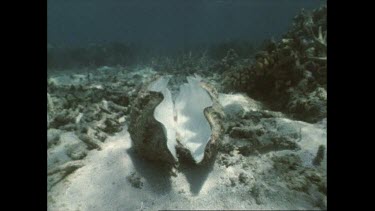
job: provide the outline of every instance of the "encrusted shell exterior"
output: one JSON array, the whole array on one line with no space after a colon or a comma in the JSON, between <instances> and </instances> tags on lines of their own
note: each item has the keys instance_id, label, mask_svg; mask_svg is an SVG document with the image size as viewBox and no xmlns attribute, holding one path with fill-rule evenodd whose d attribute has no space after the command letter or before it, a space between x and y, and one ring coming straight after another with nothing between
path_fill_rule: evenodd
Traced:
<instances>
[{"instance_id":1,"label":"encrusted shell exterior","mask_svg":"<svg viewBox=\"0 0 375 211\"><path fill-rule=\"evenodd\" d=\"M203 160L197 165L205 165L213 161L216 155L218 148L219 143L224 133L224 128L223 121L225 114L221 105L218 100L218 92L214 87L207 83L201 81L201 86L207 91L210 96L213 102L213 106L209 107L204 110L204 114L210 125L212 133L210 139L205 148L205 152ZM183 161L191 163L195 163L195 162L190 153L183 145L179 144L176 148L178 153L180 162Z\"/></svg>"},{"instance_id":2,"label":"encrusted shell exterior","mask_svg":"<svg viewBox=\"0 0 375 211\"><path fill-rule=\"evenodd\" d=\"M174 159L167 147L167 143L166 138L163 131L162 125L155 119L153 114L155 109L160 103L163 99L163 95L161 93L149 91L148 88L149 84L156 80L159 77L153 77L150 81L145 83L140 89L138 93L137 97L132 104L131 108L129 128L128 128L132 141L132 146L137 153L141 156L149 160L162 161L171 164L175 163Z\"/></svg>"},{"instance_id":3,"label":"encrusted shell exterior","mask_svg":"<svg viewBox=\"0 0 375 211\"><path fill-rule=\"evenodd\" d=\"M202 82L202 86L209 94L210 95L213 102L213 106L205 109L204 113L211 127L212 135L211 133L211 138L209 142L206 146L204 160L203 158L202 164L206 163L213 159L217 153L218 145L224 133L224 129L223 120L225 116L223 109L218 99L218 93L214 87L207 83Z\"/></svg>"}]
</instances>

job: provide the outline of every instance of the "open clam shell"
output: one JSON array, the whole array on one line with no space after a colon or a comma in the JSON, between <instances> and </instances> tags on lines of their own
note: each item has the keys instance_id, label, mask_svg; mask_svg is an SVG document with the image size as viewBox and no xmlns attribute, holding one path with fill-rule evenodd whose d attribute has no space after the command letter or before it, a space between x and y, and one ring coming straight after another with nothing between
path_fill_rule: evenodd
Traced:
<instances>
[{"instance_id":1,"label":"open clam shell","mask_svg":"<svg viewBox=\"0 0 375 211\"><path fill-rule=\"evenodd\" d=\"M220 138L223 131L222 121L223 113L221 107L217 99L217 93L214 88L207 84L202 82L200 77L187 77L187 83L180 85L180 91L174 101L170 91L167 87L169 80L169 76L162 76L154 79L144 85L141 89L132 107L131 120L129 127L129 132L131 136L135 150L142 156L148 159L163 161L169 163L177 163L179 157L190 157L196 164L203 163L213 157L217 149L217 143Z\"/></svg>"}]
</instances>

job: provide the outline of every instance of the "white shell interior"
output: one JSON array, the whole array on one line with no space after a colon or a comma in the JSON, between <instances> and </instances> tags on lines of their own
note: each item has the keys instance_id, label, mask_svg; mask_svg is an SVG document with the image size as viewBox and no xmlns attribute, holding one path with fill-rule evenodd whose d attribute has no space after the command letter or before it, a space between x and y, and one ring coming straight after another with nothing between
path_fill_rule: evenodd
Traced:
<instances>
[{"instance_id":1,"label":"white shell interior","mask_svg":"<svg viewBox=\"0 0 375 211\"><path fill-rule=\"evenodd\" d=\"M174 106L171 93L167 86L170 79L169 77L160 77L160 78L148 86L148 90L162 93L164 98L162 102L155 108L154 113L154 117L157 121L161 123L163 128L164 133L167 139L167 146L173 157L177 160L176 150L175 147L177 143L176 140L175 124L174 117Z\"/></svg>"},{"instance_id":2,"label":"white shell interior","mask_svg":"<svg viewBox=\"0 0 375 211\"><path fill-rule=\"evenodd\" d=\"M177 116L177 132L181 138L181 142L186 148L190 150L191 154L196 162L201 162L204 157L204 151L206 146L210 139L211 135L211 128L204 114L204 109L208 107L212 106L212 100L207 91L200 86L200 82L199 78L187 77L188 83L180 86L180 90L179 94L176 99L175 105Z\"/></svg>"},{"instance_id":3,"label":"white shell interior","mask_svg":"<svg viewBox=\"0 0 375 211\"><path fill-rule=\"evenodd\" d=\"M204 150L211 137L211 128L204 114L204 109L213 105L213 103L207 91L200 86L200 78L196 76L194 77L187 77L187 83L181 85L179 94L177 95L175 103L173 103L171 92L170 92L167 87L170 77L161 77L149 86L149 90L162 93L164 97L163 101L155 108L154 115L155 119L161 123L167 138L167 145L169 150L176 159L177 159L175 147L177 143L176 138L177 133L180 138L180 142L190 151L193 158L197 163L202 161L204 157Z\"/></svg>"}]
</instances>

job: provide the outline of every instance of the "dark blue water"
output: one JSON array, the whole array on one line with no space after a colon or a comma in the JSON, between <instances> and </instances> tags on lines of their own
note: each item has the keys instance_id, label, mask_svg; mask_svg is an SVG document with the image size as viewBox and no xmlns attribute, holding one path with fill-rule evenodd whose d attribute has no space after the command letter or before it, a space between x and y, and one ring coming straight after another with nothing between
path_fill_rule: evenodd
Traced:
<instances>
[{"instance_id":1,"label":"dark blue water","mask_svg":"<svg viewBox=\"0 0 375 211\"><path fill-rule=\"evenodd\" d=\"M316 8L325 2L320 0L184 0L62 0L48 0L48 42L55 45L64 46L83 46L93 43L99 44L117 41L121 42L134 43L152 48L170 49L185 48L203 43L210 43L241 39L255 42L274 37L278 38L290 27L293 17L303 8L308 10Z\"/></svg>"}]
</instances>

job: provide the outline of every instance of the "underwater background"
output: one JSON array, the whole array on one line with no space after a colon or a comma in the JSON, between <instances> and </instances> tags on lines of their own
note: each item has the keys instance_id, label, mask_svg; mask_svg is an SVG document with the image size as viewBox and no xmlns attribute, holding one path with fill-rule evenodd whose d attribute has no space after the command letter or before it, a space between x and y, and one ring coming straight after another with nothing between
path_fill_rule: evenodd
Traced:
<instances>
[{"instance_id":1,"label":"underwater background","mask_svg":"<svg viewBox=\"0 0 375 211\"><path fill-rule=\"evenodd\" d=\"M214 44L218 45L226 43L244 41L252 45L257 45L266 39L279 39L288 29L292 22L293 18L301 8L313 9L325 2L320 0L268 0L264 1L260 0L204 0L182 1L164 0L156 1L148 0L126 1L111 0L107 1L97 0L63 1L47 0L47 34L48 44L53 47L70 48L82 47L86 48L91 45L108 45L119 42L127 47L134 46L131 53L140 57L146 57L144 50L149 54L157 55L161 53L172 55L180 51L188 51L196 49L203 50Z\"/></svg>"},{"instance_id":2,"label":"underwater background","mask_svg":"<svg viewBox=\"0 0 375 211\"><path fill-rule=\"evenodd\" d=\"M326 209L327 203L326 156L327 150L327 6L324 0L129 0L47 0L47 204L48 210L118 210L203 209L221 210L232 209ZM183 118L185 122L190 119L211 129L201 132L212 136L205 147L203 163L194 163L190 156L195 153L181 141L190 129L181 127L176 137L177 162L171 161L169 155L175 153L166 143L173 124ZM207 121L201 117L197 120L196 114L182 113L174 103L202 107L201 102L212 103L211 110L202 110ZM158 108L171 93L170 105ZM185 91L187 100L178 96ZM164 123L157 118L171 119ZM158 83L167 79L165 86Z\"/></svg>"}]
</instances>

